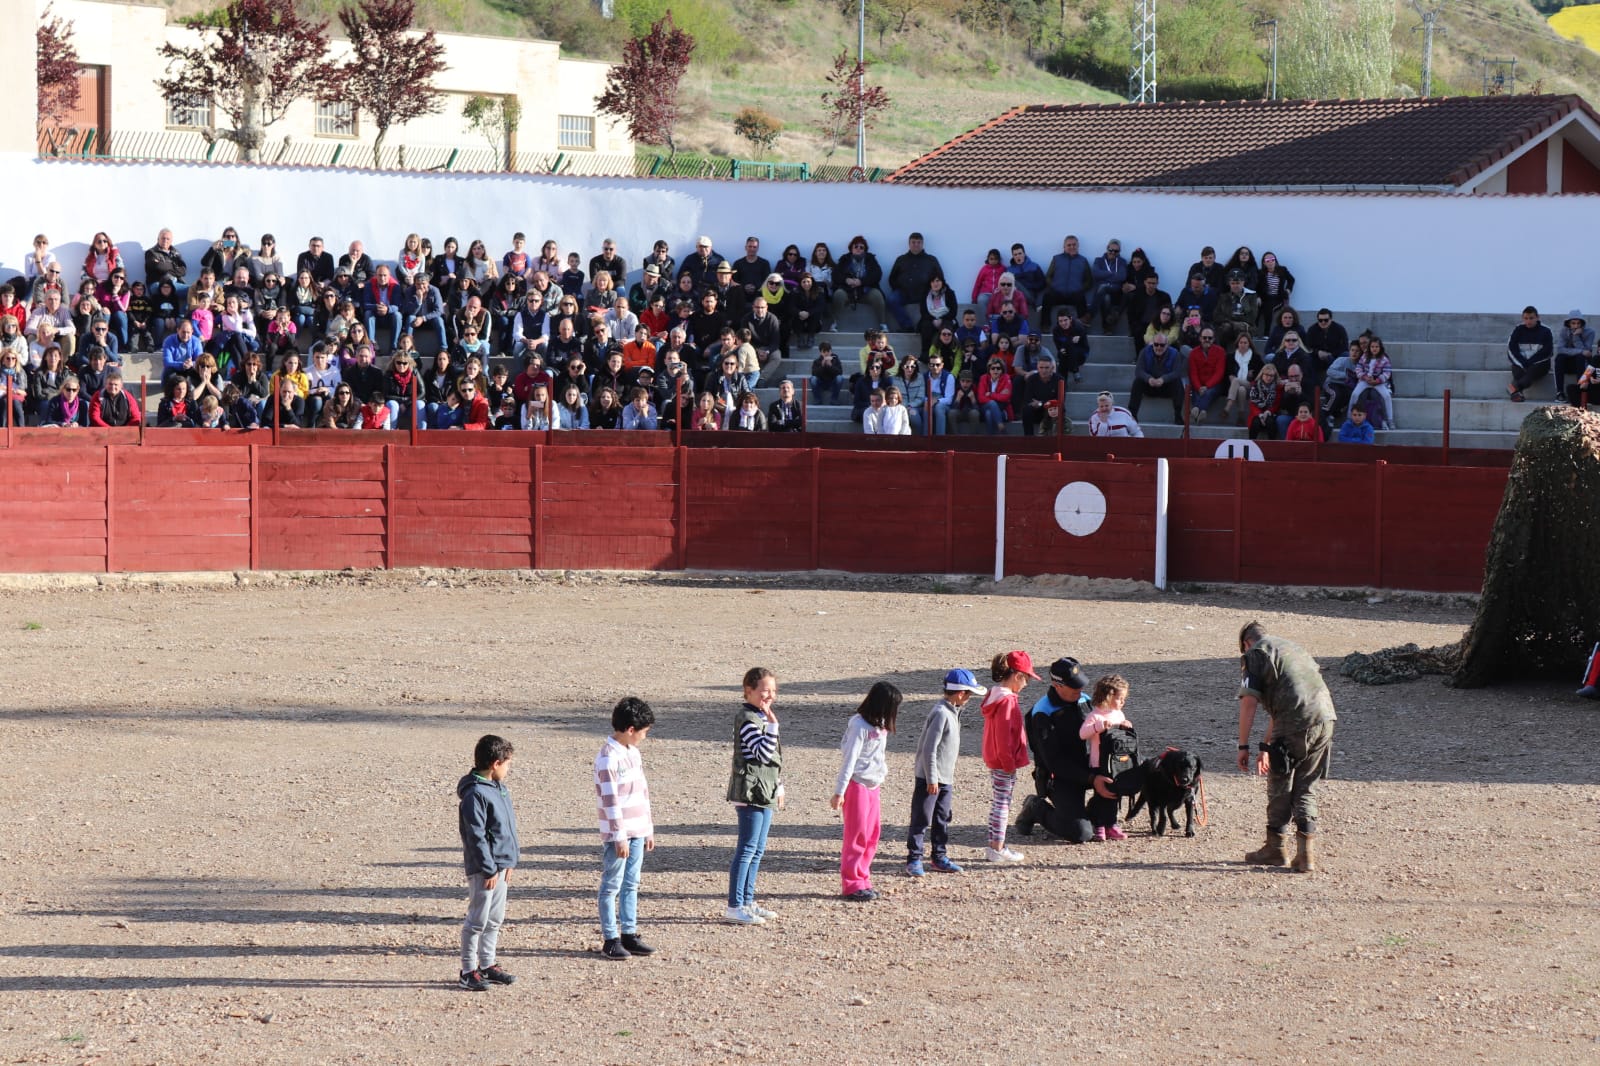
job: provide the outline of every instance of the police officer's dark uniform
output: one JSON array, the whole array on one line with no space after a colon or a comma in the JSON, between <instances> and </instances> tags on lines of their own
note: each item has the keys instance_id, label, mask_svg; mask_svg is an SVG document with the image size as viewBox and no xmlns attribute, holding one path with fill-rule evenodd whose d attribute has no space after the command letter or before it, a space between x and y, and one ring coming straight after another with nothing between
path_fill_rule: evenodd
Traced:
<instances>
[{"instance_id":1,"label":"police officer's dark uniform","mask_svg":"<svg viewBox=\"0 0 1600 1066\"><path fill-rule=\"evenodd\" d=\"M1029 712L1025 723L1036 766L1036 788L1043 777L1043 795L1030 796L1024 801L1015 826L1021 835L1029 835L1035 823L1043 826L1051 834L1076 844L1089 841L1094 831L1089 812L1101 805L1114 805L1118 802L1092 793L1096 771L1090 767L1088 742L1080 738L1080 730L1093 705L1084 690L1089 684L1076 659L1061 658L1050 667L1051 687ZM1062 694L1061 687L1079 693L1074 701ZM1041 775L1038 766L1047 768ZM1038 747L1033 747L1037 735Z\"/></svg>"},{"instance_id":2,"label":"police officer's dark uniform","mask_svg":"<svg viewBox=\"0 0 1600 1066\"><path fill-rule=\"evenodd\" d=\"M1268 785L1267 835L1263 847L1244 856L1246 863L1281 866L1287 861L1283 840L1291 819L1296 827L1298 848L1290 868L1298 872L1311 872L1315 865L1314 846L1318 812L1315 785L1327 772L1336 715L1331 696L1313 657L1293 642L1264 634L1254 622L1241 629L1242 675L1240 691L1239 768L1247 770L1249 739L1257 705L1265 708L1270 719L1257 764L1267 761Z\"/></svg>"}]
</instances>

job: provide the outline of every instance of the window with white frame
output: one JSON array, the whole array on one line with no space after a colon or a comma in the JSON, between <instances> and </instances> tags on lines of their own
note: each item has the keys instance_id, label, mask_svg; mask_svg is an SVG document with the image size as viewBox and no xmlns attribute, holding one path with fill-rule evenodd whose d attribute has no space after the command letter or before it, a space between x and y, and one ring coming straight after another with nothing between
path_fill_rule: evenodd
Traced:
<instances>
[{"instance_id":1,"label":"window with white frame","mask_svg":"<svg viewBox=\"0 0 1600 1066\"><path fill-rule=\"evenodd\" d=\"M213 104L209 96L173 97L167 101L167 123L168 127L187 128L209 128L214 126L214 111Z\"/></svg>"},{"instance_id":2,"label":"window with white frame","mask_svg":"<svg viewBox=\"0 0 1600 1066\"><path fill-rule=\"evenodd\" d=\"M591 116L560 115L559 119L558 138L558 147L565 149L594 149L595 119Z\"/></svg>"},{"instance_id":3,"label":"window with white frame","mask_svg":"<svg viewBox=\"0 0 1600 1066\"><path fill-rule=\"evenodd\" d=\"M356 108L351 103L344 101L336 102L319 102L316 109L315 132L317 136L344 137L356 137L358 133Z\"/></svg>"}]
</instances>

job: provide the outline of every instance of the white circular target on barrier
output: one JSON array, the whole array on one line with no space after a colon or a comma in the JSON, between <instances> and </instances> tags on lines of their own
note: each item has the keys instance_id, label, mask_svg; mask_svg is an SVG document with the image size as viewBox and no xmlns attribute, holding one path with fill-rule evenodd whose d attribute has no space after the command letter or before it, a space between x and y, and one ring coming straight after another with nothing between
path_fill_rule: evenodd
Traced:
<instances>
[{"instance_id":1,"label":"white circular target on barrier","mask_svg":"<svg viewBox=\"0 0 1600 1066\"><path fill-rule=\"evenodd\" d=\"M1079 537L1089 536L1098 530L1106 517L1106 502L1104 494L1093 484L1079 481L1068 484L1059 491L1055 499L1054 512L1057 523L1068 534Z\"/></svg>"}]
</instances>

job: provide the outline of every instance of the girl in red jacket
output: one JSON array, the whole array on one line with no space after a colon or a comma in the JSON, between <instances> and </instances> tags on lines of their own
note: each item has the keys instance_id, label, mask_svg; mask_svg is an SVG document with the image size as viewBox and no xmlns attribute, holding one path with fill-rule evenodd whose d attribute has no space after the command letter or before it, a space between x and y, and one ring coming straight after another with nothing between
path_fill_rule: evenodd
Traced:
<instances>
[{"instance_id":1,"label":"girl in red jacket","mask_svg":"<svg viewBox=\"0 0 1600 1066\"><path fill-rule=\"evenodd\" d=\"M1030 764L1018 695L1025 687L1029 678L1038 679L1028 653L1018 650L997 655L991 663L991 676L997 684L991 688L981 707L984 724L982 749L984 761L991 774L992 794L986 861L1011 864L1022 862L1025 856L1005 844L1011 800L1018 771Z\"/></svg>"},{"instance_id":2,"label":"girl in red jacket","mask_svg":"<svg viewBox=\"0 0 1600 1066\"><path fill-rule=\"evenodd\" d=\"M991 356L988 366L988 373L978 380L977 397L987 431L991 435L1004 433L1006 425L1012 418L1013 380L1004 361L998 356Z\"/></svg>"}]
</instances>

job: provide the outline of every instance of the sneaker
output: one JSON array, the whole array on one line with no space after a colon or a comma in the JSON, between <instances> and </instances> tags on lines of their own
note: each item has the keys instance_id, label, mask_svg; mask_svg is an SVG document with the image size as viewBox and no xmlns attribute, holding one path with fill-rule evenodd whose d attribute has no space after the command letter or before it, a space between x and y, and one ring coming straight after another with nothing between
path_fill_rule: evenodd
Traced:
<instances>
[{"instance_id":1,"label":"sneaker","mask_svg":"<svg viewBox=\"0 0 1600 1066\"><path fill-rule=\"evenodd\" d=\"M621 945L625 951L632 955L641 956L648 956L654 954L655 949L641 940L637 933L624 933L621 938Z\"/></svg>"},{"instance_id":2,"label":"sneaker","mask_svg":"<svg viewBox=\"0 0 1600 1066\"><path fill-rule=\"evenodd\" d=\"M1206 410L1195 405L1191 410L1191 421L1197 425L1203 425L1206 420Z\"/></svg>"},{"instance_id":3,"label":"sneaker","mask_svg":"<svg viewBox=\"0 0 1600 1066\"><path fill-rule=\"evenodd\" d=\"M478 970L460 972L458 985L463 990L475 992L483 992L488 991L489 986L482 978Z\"/></svg>"},{"instance_id":4,"label":"sneaker","mask_svg":"<svg viewBox=\"0 0 1600 1066\"><path fill-rule=\"evenodd\" d=\"M778 916L777 912L770 910L752 902L748 907L747 910L755 915L761 920L774 919Z\"/></svg>"},{"instance_id":5,"label":"sneaker","mask_svg":"<svg viewBox=\"0 0 1600 1066\"><path fill-rule=\"evenodd\" d=\"M622 961L631 957L631 953L624 947L619 938L605 940L601 952L602 956L609 961Z\"/></svg>"},{"instance_id":6,"label":"sneaker","mask_svg":"<svg viewBox=\"0 0 1600 1066\"><path fill-rule=\"evenodd\" d=\"M915 859L906 863L905 872L908 877L919 878L925 876L925 869L921 859Z\"/></svg>"},{"instance_id":7,"label":"sneaker","mask_svg":"<svg viewBox=\"0 0 1600 1066\"><path fill-rule=\"evenodd\" d=\"M724 916L727 921L745 925L752 925L763 924L765 919L748 908L738 907L727 907Z\"/></svg>"},{"instance_id":8,"label":"sneaker","mask_svg":"<svg viewBox=\"0 0 1600 1066\"><path fill-rule=\"evenodd\" d=\"M1092 839L1096 842L1105 842L1107 838L1107 830L1103 827L1095 827Z\"/></svg>"},{"instance_id":9,"label":"sneaker","mask_svg":"<svg viewBox=\"0 0 1600 1066\"><path fill-rule=\"evenodd\" d=\"M1586 685L1577 690L1576 695L1588 699L1600 699L1600 687L1590 685Z\"/></svg>"},{"instance_id":10,"label":"sneaker","mask_svg":"<svg viewBox=\"0 0 1600 1066\"><path fill-rule=\"evenodd\" d=\"M1114 825L1106 828L1105 833L1105 839L1112 841L1118 841L1127 839L1127 833Z\"/></svg>"},{"instance_id":11,"label":"sneaker","mask_svg":"<svg viewBox=\"0 0 1600 1066\"><path fill-rule=\"evenodd\" d=\"M990 847L985 847L985 860L991 863L1002 864L1014 864L1022 862L1024 857L1021 853L1007 847L997 849Z\"/></svg>"},{"instance_id":12,"label":"sneaker","mask_svg":"<svg viewBox=\"0 0 1600 1066\"><path fill-rule=\"evenodd\" d=\"M960 873L964 872L963 867L947 857L935 858L931 864L933 870L937 872L948 873Z\"/></svg>"},{"instance_id":13,"label":"sneaker","mask_svg":"<svg viewBox=\"0 0 1600 1066\"><path fill-rule=\"evenodd\" d=\"M868 902L873 901L879 898L879 894L872 889L866 888L844 895L843 900L851 902Z\"/></svg>"},{"instance_id":14,"label":"sneaker","mask_svg":"<svg viewBox=\"0 0 1600 1066\"><path fill-rule=\"evenodd\" d=\"M498 965L498 963L477 971L484 981L504 985L511 985L517 979Z\"/></svg>"}]
</instances>

